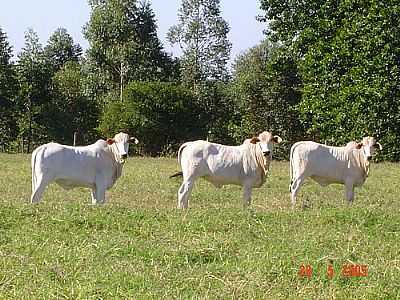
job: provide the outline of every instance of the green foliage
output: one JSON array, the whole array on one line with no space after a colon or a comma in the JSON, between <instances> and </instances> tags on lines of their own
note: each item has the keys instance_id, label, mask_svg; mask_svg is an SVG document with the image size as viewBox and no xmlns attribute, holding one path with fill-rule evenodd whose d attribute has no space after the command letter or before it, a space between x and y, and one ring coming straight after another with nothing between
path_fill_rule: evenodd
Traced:
<instances>
[{"instance_id":1,"label":"green foliage","mask_svg":"<svg viewBox=\"0 0 400 300\"><path fill-rule=\"evenodd\" d=\"M400 151L392 142L400 137L400 95L399 91L400 75L400 33L398 29L398 16L400 12L400 5L394 1L385 2L372 0L362 2L356 1L320 1L284 2L272 0L262 0L261 4L266 13L265 18L270 19L270 37L288 44L291 51L297 55L299 68L303 85L302 101L299 107L302 120L310 135L317 139L331 143L343 144L352 139L358 139L366 135L374 135L380 139L384 149L381 159L400 160Z\"/></svg>"},{"instance_id":2,"label":"green foliage","mask_svg":"<svg viewBox=\"0 0 400 300\"><path fill-rule=\"evenodd\" d=\"M236 100L240 111L241 119L241 124L237 128L237 136L251 137L265 130L269 130L283 138L284 142L277 150L275 154L276 158L287 159L291 144L299 139L303 132L302 127L299 121L295 108L301 98L300 90L301 82L299 78L295 60L284 47L275 44L265 40L237 58L234 67L234 71L232 85L232 97Z\"/></svg>"},{"instance_id":3,"label":"green foliage","mask_svg":"<svg viewBox=\"0 0 400 300\"><path fill-rule=\"evenodd\" d=\"M6 33L2 31L0 26L0 96L6 98L10 100L15 96L16 83L14 66L11 60L12 56L12 48L8 42Z\"/></svg>"},{"instance_id":4,"label":"green foliage","mask_svg":"<svg viewBox=\"0 0 400 300\"><path fill-rule=\"evenodd\" d=\"M175 150L183 142L191 139L204 138L206 134L204 129L201 111L194 99L194 95L189 91L181 86L172 83L154 82L133 82L125 89L123 102L117 101L110 101L106 106L102 115L99 127L101 132L107 136L111 136L117 132L122 130L135 136L140 140L144 153L153 155L165 153Z\"/></svg>"},{"instance_id":5,"label":"green foliage","mask_svg":"<svg viewBox=\"0 0 400 300\"><path fill-rule=\"evenodd\" d=\"M341 5L338 9L343 13L347 13L346 19L328 41L310 45L302 67L305 81L304 100L301 106L304 118L310 125L310 133L318 132L323 139L334 139L343 144L348 138L353 139L365 135L374 135L381 139L381 143L386 146L387 141L394 139L398 134L400 126L400 96L398 86L400 78L399 65L400 52L398 50L400 36L396 37L397 27L391 18L393 7L389 8L370 2L369 4L356 10L356 4ZM400 152L385 146L384 155L387 159L400 159ZM396 7L400 13L400 6ZM315 80L317 73L319 80ZM307 112L314 112L310 116Z\"/></svg>"},{"instance_id":6,"label":"green foliage","mask_svg":"<svg viewBox=\"0 0 400 300\"><path fill-rule=\"evenodd\" d=\"M83 80L83 88L85 96L92 101L96 102L99 108L103 109L105 104L104 101L105 95L109 92L113 90L114 84L111 78L102 72L101 68L96 64L92 58L88 57L84 57L81 62L82 74L84 75Z\"/></svg>"},{"instance_id":7,"label":"green foliage","mask_svg":"<svg viewBox=\"0 0 400 300\"><path fill-rule=\"evenodd\" d=\"M179 44L183 53L181 60L181 77L183 85L193 89L197 104L201 111L202 126L205 130L210 141L224 143L233 143L232 136L236 121L234 120L236 108L228 92L226 83L229 78L226 66L229 59L231 44L227 38L229 27L226 21L221 17L220 0L183 0L178 13L179 23L170 28L167 37L171 44Z\"/></svg>"},{"instance_id":8,"label":"green foliage","mask_svg":"<svg viewBox=\"0 0 400 300\"><path fill-rule=\"evenodd\" d=\"M114 88L120 87L127 82L135 80L167 80L176 76L177 62L172 60L166 53L162 51L162 46L157 36L155 18L149 2L142 2L138 3L136 0L127 0L123 1L119 0L88 1L92 8L90 20L84 29L84 33L90 44L89 54L90 62L94 62L102 73L112 81Z\"/></svg>"},{"instance_id":9,"label":"green foliage","mask_svg":"<svg viewBox=\"0 0 400 300\"><path fill-rule=\"evenodd\" d=\"M39 42L37 35L32 29L27 32L25 46L19 55L16 68L19 93L16 103L17 111L18 134L25 144L24 150L29 151L38 145L52 140L63 143L72 144L73 132L78 132L80 143L92 141L97 120L98 112L97 105L86 97L84 93L86 84L85 75L79 63L81 52L79 45L74 45L73 41L65 29L58 29L50 38L48 43L44 49Z\"/></svg>"},{"instance_id":10,"label":"green foliage","mask_svg":"<svg viewBox=\"0 0 400 300\"><path fill-rule=\"evenodd\" d=\"M231 44L226 37L229 31L228 23L221 17L220 0L183 0L178 15L179 19L179 23L170 28L168 34L168 39L171 44L179 44L183 52L181 65L182 81L189 85L198 84L208 79L224 81L228 79L228 75L226 65L229 59Z\"/></svg>"},{"instance_id":11,"label":"green foliage","mask_svg":"<svg viewBox=\"0 0 400 300\"><path fill-rule=\"evenodd\" d=\"M44 54L48 60L48 62L53 68L53 72L59 71L63 66L66 63L71 61L78 62L80 58L82 53L82 47L78 44L74 44L72 37L68 34L67 30L63 28L59 28L51 35L47 44L44 49Z\"/></svg>"},{"instance_id":12,"label":"green foliage","mask_svg":"<svg viewBox=\"0 0 400 300\"><path fill-rule=\"evenodd\" d=\"M150 80L171 81L175 81L179 79L179 62L177 59L173 59L165 52L163 50L162 44L158 38L157 31L156 18L149 1L143 0L138 4L136 21L139 49L137 50L135 62L131 69L128 69L128 78L135 80Z\"/></svg>"},{"instance_id":13,"label":"green foliage","mask_svg":"<svg viewBox=\"0 0 400 300\"><path fill-rule=\"evenodd\" d=\"M14 66L11 60L12 56L12 48L7 40L7 36L0 27L0 147L4 148L9 148L10 144L17 136L15 99L17 92L17 87L16 76Z\"/></svg>"},{"instance_id":14,"label":"green foliage","mask_svg":"<svg viewBox=\"0 0 400 300\"><path fill-rule=\"evenodd\" d=\"M83 86L85 76L82 71L80 64L78 62L70 61L63 65L61 69L53 75L53 82L52 99L46 107L45 114L45 119L49 120L48 129L49 135L59 142L69 144L73 144L73 136L75 132L78 134L78 140L79 144L86 144L92 142L94 139L97 122L98 111L97 104L84 95L84 90Z\"/></svg>"},{"instance_id":15,"label":"green foliage","mask_svg":"<svg viewBox=\"0 0 400 300\"><path fill-rule=\"evenodd\" d=\"M214 81L205 81L195 87L195 97L197 105L200 109L202 124L202 128L205 128L207 135L207 139L212 142L227 144L235 144L236 140L234 137L234 132L232 128L237 122L239 116L236 114L238 110L236 104L230 94L230 85L222 82ZM238 142L242 143L243 139Z\"/></svg>"},{"instance_id":16,"label":"green foliage","mask_svg":"<svg viewBox=\"0 0 400 300\"><path fill-rule=\"evenodd\" d=\"M17 70L19 87L18 106L20 113L18 118L19 134L26 142L27 146L27 152L30 152L32 143L41 143L48 140L48 133L46 129L46 121L43 117L44 106L49 100L49 88L51 81L52 73L45 56L37 35L31 28L25 35L25 46L18 55Z\"/></svg>"},{"instance_id":17,"label":"green foliage","mask_svg":"<svg viewBox=\"0 0 400 300\"><path fill-rule=\"evenodd\" d=\"M94 132L98 111L96 103L84 95L86 79L86 75L82 70L80 63L80 59L82 50L80 46L74 43L72 38L65 29L61 28L55 31L49 39L48 43L44 49L44 54L49 68L51 68L51 74L50 99L45 103L43 113L43 119L46 120L46 128L49 138L58 142L72 145L74 133L78 133L78 143L82 144L93 141Z\"/></svg>"}]
</instances>

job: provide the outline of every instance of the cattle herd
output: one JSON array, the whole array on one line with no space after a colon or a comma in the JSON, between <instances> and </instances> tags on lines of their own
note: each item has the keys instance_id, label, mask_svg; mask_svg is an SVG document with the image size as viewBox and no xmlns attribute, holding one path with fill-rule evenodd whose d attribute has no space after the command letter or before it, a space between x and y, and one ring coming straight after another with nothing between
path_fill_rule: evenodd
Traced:
<instances>
[{"instance_id":1,"label":"cattle herd","mask_svg":"<svg viewBox=\"0 0 400 300\"><path fill-rule=\"evenodd\" d=\"M39 202L46 187L50 182L55 182L67 190L76 187L86 187L91 189L92 204L100 204L105 202L105 191L111 188L122 173L123 166L126 161L130 143L138 143L137 139L125 133L118 133L113 139L99 140L93 144L86 146L75 147L52 143L41 145L33 151L31 160L32 174L32 188L31 203ZM274 146L283 140L279 137L265 131L250 139L246 139L242 145L236 146L228 146L200 140L184 143L178 150L178 161L182 170L170 177L183 176L183 181L178 191L178 208L184 209L188 208L189 197L196 179L202 177L217 187L229 184L239 185L243 187L243 206L250 206L252 189L261 187L264 183L268 174ZM333 147L309 141L301 141L294 144L290 151L290 187L292 206L295 207L297 195L301 186L306 178L311 178L323 186L333 183L344 184L346 189L346 198L350 203L354 198L354 187L360 186L364 183L369 172L369 161L377 149L382 150L382 146L372 137L364 137L360 143L352 141L344 147Z\"/></svg>"}]
</instances>

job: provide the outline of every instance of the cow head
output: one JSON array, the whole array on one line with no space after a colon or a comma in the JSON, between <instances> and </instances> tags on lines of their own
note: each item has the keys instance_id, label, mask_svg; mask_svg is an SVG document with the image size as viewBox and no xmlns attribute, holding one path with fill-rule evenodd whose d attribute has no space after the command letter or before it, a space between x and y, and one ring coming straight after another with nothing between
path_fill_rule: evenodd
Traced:
<instances>
[{"instance_id":1,"label":"cow head","mask_svg":"<svg viewBox=\"0 0 400 300\"><path fill-rule=\"evenodd\" d=\"M117 151L113 151L117 156L119 160L119 163L125 163L126 160L128 155L129 149L129 144L132 143L137 144L140 142L134 137L129 137L129 135L125 133L119 132L121 133L116 134L113 139L108 139L107 142L110 145L114 145L114 149Z\"/></svg>"},{"instance_id":2,"label":"cow head","mask_svg":"<svg viewBox=\"0 0 400 300\"><path fill-rule=\"evenodd\" d=\"M367 136L369 137L364 137L361 143L358 143L357 146L358 149L362 149L365 156L367 160L370 160L375 153L378 147L380 151L381 150L383 149L382 145L378 142L376 140L374 137L371 137Z\"/></svg>"},{"instance_id":3,"label":"cow head","mask_svg":"<svg viewBox=\"0 0 400 300\"><path fill-rule=\"evenodd\" d=\"M272 158L272 154L274 145L282 142L282 140L279 136L275 136L270 133L271 132L265 131L261 133L256 137L252 138L249 143L257 144L259 145L264 156L265 157Z\"/></svg>"}]
</instances>

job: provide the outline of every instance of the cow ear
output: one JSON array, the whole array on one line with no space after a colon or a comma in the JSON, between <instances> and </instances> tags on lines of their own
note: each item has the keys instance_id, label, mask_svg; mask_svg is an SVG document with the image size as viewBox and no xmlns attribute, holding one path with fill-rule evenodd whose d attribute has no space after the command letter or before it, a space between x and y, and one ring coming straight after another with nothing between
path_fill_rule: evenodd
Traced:
<instances>
[{"instance_id":1,"label":"cow ear","mask_svg":"<svg viewBox=\"0 0 400 300\"><path fill-rule=\"evenodd\" d=\"M110 145L112 145L115 141L113 139L109 138L107 140L107 144Z\"/></svg>"},{"instance_id":2,"label":"cow ear","mask_svg":"<svg viewBox=\"0 0 400 300\"><path fill-rule=\"evenodd\" d=\"M282 138L278 136L274 136L273 139L274 142L277 143L281 143L282 142Z\"/></svg>"},{"instance_id":3,"label":"cow ear","mask_svg":"<svg viewBox=\"0 0 400 300\"><path fill-rule=\"evenodd\" d=\"M363 143L357 143L356 148L357 149L361 149L363 145Z\"/></svg>"},{"instance_id":4,"label":"cow ear","mask_svg":"<svg viewBox=\"0 0 400 300\"><path fill-rule=\"evenodd\" d=\"M252 139L251 137L250 143L255 144L258 142L260 142L259 138L255 137L253 137Z\"/></svg>"},{"instance_id":5,"label":"cow ear","mask_svg":"<svg viewBox=\"0 0 400 300\"><path fill-rule=\"evenodd\" d=\"M130 143L138 144L139 142L139 140L138 139L134 137L130 137L129 142Z\"/></svg>"}]
</instances>

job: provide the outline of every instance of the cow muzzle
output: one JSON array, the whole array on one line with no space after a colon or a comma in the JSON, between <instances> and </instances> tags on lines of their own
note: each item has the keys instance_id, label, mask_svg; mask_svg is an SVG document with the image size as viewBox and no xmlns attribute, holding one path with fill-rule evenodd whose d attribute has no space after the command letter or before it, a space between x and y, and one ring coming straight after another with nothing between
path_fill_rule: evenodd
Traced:
<instances>
[{"instance_id":1,"label":"cow muzzle","mask_svg":"<svg viewBox=\"0 0 400 300\"><path fill-rule=\"evenodd\" d=\"M269 157L271 155L271 151L264 151L263 154L265 157Z\"/></svg>"}]
</instances>

